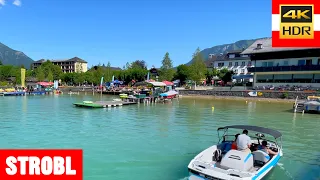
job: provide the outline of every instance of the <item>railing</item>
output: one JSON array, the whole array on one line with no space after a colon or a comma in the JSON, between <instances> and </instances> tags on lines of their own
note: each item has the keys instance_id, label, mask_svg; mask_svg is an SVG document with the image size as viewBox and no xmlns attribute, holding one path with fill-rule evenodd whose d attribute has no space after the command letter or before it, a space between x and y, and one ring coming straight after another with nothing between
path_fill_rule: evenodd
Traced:
<instances>
[{"instance_id":1,"label":"railing","mask_svg":"<svg viewBox=\"0 0 320 180\"><path fill-rule=\"evenodd\" d=\"M256 67L248 68L248 72L253 72L251 73L258 72L268 72L285 71L311 71L320 70L320 65L312 65L308 66L283 66L265 67Z\"/></svg>"}]
</instances>

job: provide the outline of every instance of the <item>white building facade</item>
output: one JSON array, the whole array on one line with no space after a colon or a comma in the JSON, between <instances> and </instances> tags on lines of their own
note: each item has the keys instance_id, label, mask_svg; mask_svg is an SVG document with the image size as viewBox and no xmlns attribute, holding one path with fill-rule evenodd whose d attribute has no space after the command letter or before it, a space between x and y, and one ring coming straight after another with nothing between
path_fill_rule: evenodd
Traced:
<instances>
[{"instance_id":1,"label":"white building facade","mask_svg":"<svg viewBox=\"0 0 320 180\"><path fill-rule=\"evenodd\" d=\"M314 48L301 48L297 49L279 48L271 48L271 39L270 39L257 40L256 42L243 52L243 54L250 54L251 59L254 66L248 69L249 72L254 73L254 77L253 86L265 86L272 85L276 87L283 86L287 86L320 87L320 49Z\"/></svg>"},{"instance_id":2,"label":"white building facade","mask_svg":"<svg viewBox=\"0 0 320 180\"><path fill-rule=\"evenodd\" d=\"M234 51L236 52L232 52L222 55L218 56L212 61L211 62L211 66L212 68L216 68L217 70L228 69L230 72L231 70L234 72L233 79L234 82L252 82L253 80L253 73L249 73L248 70L249 67L253 67L249 56L247 55L242 55L241 52L243 51ZM209 54L209 58L213 58L212 54L211 57Z\"/></svg>"}]
</instances>

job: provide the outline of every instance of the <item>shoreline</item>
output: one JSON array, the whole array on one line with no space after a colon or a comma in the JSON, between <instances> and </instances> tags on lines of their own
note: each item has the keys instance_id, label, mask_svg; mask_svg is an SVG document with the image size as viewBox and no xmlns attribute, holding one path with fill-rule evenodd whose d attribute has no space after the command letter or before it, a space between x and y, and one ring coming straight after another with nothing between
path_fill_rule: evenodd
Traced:
<instances>
[{"instance_id":1,"label":"shoreline","mask_svg":"<svg viewBox=\"0 0 320 180\"><path fill-rule=\"evenodd\" d=\"M201 95L179 95L179 98L193 98L210 99L224 100L241 101L249 101L258 102L256 101L265 102L272 102L289 103L294 103L295 101L295 99L284 99L276 98L278 99L272 98L268 98L252 97L248 97L230 96L219 96Z\"/></svg>"}]
</instances>

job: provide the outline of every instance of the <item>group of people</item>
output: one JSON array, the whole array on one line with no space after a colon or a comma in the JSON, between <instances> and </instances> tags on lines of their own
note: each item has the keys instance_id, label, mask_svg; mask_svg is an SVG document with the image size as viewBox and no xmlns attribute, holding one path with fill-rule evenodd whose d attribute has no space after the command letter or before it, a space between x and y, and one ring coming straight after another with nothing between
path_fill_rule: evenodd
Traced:
<instances>
[{"instance_id":1,"label":"group of people","mask_svg":"<svg viewBox=\"0 0 320 180\"><path fill-rule=\"evenodd\" d=\"M236 134L235 136L235 140L232 144L231 149L233 149L248 153L251 153L251 149L250 151L251 145L251 139L248 135L248 130L243 130L243 133L241 134ZM278 153L273 151L267 147L267 141L263 140L260 147L258 149L268 154L269 155L275 155Z\"/></svg>"}]
</instances>

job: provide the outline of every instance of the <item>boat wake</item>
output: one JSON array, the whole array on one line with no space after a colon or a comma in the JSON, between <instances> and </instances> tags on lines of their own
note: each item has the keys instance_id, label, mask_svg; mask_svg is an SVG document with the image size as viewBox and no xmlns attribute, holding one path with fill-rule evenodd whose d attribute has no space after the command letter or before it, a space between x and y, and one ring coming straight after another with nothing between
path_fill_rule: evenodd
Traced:
<instances>
[{"instance_id":1,"label":"boat wake","mask_svg":"<svg viewBox=\"0 0 320 180\"><path fill-rule=\"evenodd\" d=\"M293 180L295 180L295 179L291 174L291 173L284 168L284 164L280 163L277 163L277 164L280 168L281 169L284 171L285 171L285 173L287 176L288 177Z\"/></svg>"},{"instance_id":2,"label":"boat wake","mask_svg":"<svg viewBox=\"0 0 320 180\"><path fill-rule=\"evenodd\" d=\"M189 176L185 177L178 180L188 180L189 178Z\"/></svg>"}]
</instances>

